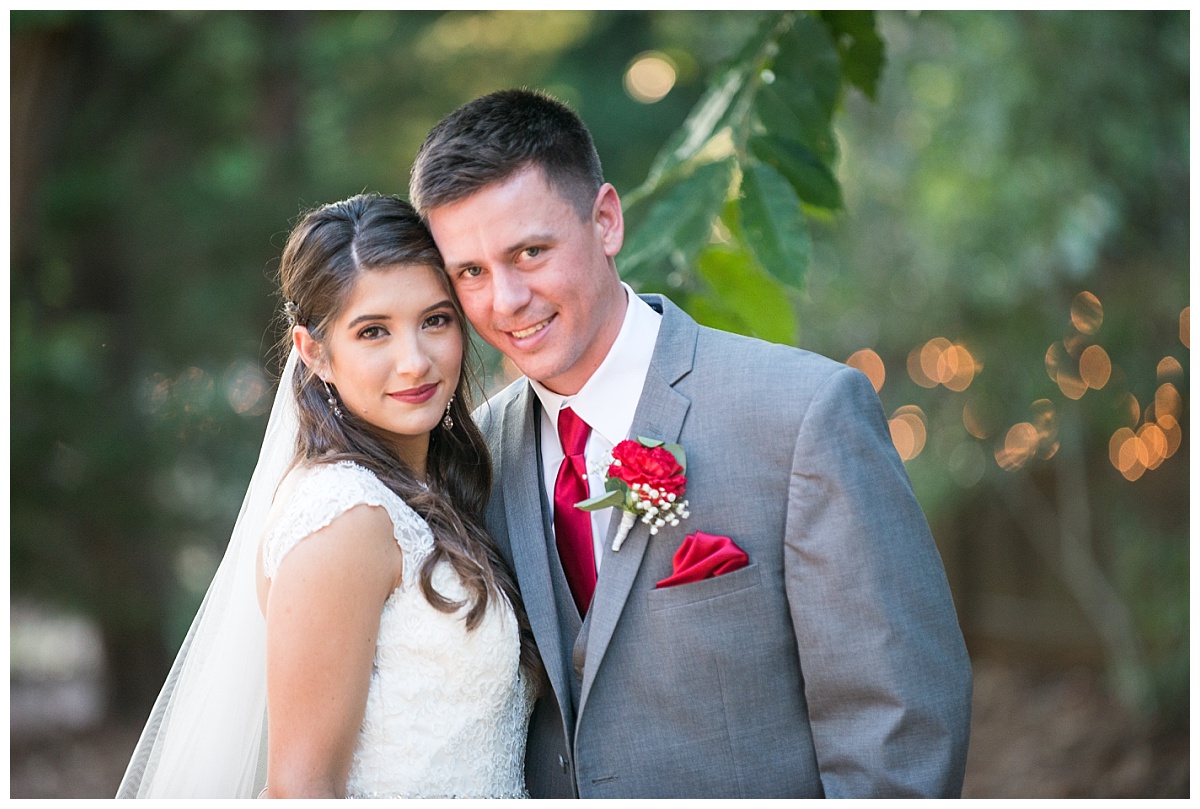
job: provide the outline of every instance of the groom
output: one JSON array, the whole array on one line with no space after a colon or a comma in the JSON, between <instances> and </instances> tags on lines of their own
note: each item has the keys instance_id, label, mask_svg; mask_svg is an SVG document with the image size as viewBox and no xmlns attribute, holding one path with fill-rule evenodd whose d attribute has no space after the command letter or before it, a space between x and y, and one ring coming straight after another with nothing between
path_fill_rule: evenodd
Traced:
<instances>
[{"instance_id":1,"label":"groom","mask_svg":"<svg viewBox=\"0 0 1200 809\"><path fill-rule=\"evenodd\" d=\"M540 93L513 90L489 94L458 109L431 130L414 163L410 195L432 230L464 310L479 333L525 374L477 412L492 452L495 478L487 524L515 573L551 685L535 707L526 755L526 782L533 797L784 797L959 796L962 787L970 716L971 671L938 552L891 440L878 398L862 373L811 353L703 328L662 295L637 295L619 280L615 262L624 234L618 193L603 180L591 136L573 111ZM685 451L688 518L652 533L638 521L618 551L612 548L621 513L580 511L573 503L604 491L600 465L616 443L636 436L677 444Z\"/></svg>"}]
</instances>

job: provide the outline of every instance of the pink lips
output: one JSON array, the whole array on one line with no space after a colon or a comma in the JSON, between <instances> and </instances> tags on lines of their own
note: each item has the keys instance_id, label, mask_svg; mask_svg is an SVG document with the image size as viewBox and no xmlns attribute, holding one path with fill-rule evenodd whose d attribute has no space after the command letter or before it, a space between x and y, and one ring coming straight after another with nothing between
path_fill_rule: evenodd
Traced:
<instances>
[{"instance_id":1,"label":"pink lips","mask_svg":"<svg viewBox=\"0 0 1200 809\"><path fill-rule=\"evenodd\" d=\"M411 404L419 404L428 401L434 394L438 387L438 383L432 383L401 391L388 393L390 397L399 401Z\"/></svg>"}]
</instances>

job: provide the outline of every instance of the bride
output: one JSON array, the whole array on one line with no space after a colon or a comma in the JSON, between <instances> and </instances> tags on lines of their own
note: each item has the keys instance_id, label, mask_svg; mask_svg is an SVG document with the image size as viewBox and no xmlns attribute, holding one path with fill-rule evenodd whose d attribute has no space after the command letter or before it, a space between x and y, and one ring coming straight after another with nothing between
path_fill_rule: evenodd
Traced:
<instances>
[{"instance_id":1,"label":"bride","mask_svg":"<svg viewBox=\"0 0 1200 809\"><path fill-rule=\"evenodd\" d=\"M463 365L468 329L431 237L410 206L395 197L361 195L308 213L288 238L280 268L291 349L259 457L230 545L148 721L117 794L122 797L522 797L526 730L540 668L513 579L480 522L491 472L483 438L469 416Z\"/></svg>"}]
</instances>

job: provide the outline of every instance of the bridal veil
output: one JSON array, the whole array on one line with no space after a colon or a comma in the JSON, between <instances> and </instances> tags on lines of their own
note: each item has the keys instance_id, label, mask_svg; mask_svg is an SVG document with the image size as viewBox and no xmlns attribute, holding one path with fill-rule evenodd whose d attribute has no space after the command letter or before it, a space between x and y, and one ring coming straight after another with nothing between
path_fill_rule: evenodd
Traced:
<instances>
[{"instance_id":1,"label":"bridal veil","mask_svg":"<svg viewBox=\"0 0 1200 809\"><path fill-rule=\"evenodd\" d=\"M256 562L259 537L265 525L276 488L292 463L297 443L298 425L293 383L299 355L293 347L279 383L259 457L224 556L159 695L118 790L117 798L255 797L266 781L266 728L265 625L256 596Z\"/></svg>"}]
</instances>

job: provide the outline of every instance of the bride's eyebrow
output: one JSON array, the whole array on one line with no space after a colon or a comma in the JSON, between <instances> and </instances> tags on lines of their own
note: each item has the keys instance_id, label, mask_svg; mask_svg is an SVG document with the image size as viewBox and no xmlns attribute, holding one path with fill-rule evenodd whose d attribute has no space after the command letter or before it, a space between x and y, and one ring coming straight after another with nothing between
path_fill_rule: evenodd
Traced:
<instances>
[{"instance_id":1,"label":"bride's eyebrow","mask_svg":"<svg viewBox=\"0 0 1200 809\"><path fill-rule=\"evenodd\" d=\"M448 307L453 308L453 304L449 298L447 298L426 308L421 314L424 315L439 309Z\"/></svg>"},{"instance_id":2,"label":"bride's eyebrow","mask_svg":"<svg viewBox=\"0 0 1200 809\"><path fill-rule=\"evenodd\" d=\"M346 328L351 329L362 322L372 320L391 320L390 316L381 314L365 314L357 317L348 323Z\"/></svg>"}]
</instances>

